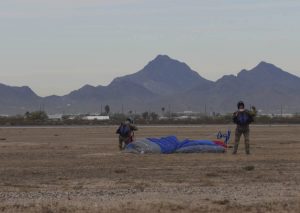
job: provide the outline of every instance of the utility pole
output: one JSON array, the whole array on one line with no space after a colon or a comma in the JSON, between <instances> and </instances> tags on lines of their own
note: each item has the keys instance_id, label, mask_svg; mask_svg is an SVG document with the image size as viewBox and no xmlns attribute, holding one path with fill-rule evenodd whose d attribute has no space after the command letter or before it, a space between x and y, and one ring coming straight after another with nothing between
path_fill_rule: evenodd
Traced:
<instances>
[{"instance_id":1,"label":"utility pole","mask_svg":"<svg viewBox=\"0 0 300 213\"><path fill-rule=\"evenodd\" d=\"M281 118L283 115L283 106L281 104Z\"/></svg>"},{"instance_id":2,"label":"utility pole","mask_svg":"<svg viewBox=\"0 0 300 213\"><path fill-rule=\"evenodd\" d=\"M207 114L207 107L205 103L205 117Z\"/></svg>"}]
</instances>

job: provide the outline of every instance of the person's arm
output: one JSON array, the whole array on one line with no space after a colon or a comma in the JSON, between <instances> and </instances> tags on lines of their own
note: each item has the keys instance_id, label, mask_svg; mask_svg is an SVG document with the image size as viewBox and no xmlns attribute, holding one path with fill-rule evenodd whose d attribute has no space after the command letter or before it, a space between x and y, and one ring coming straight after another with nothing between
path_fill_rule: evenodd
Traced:
<instances>
[{"instance_id":1,"label":"person's arm","mask_svg":"<svg viewBox=\"0 0 300 213\"><path fill-rule=\"evenodd\" d=\"M233 113L232 119L235 124L237 124L237 119L238 111L237 111Z\"/></svg>"},{"instance_id":2,"label":"person's arm","mask_svg":"<svg viewBox=\"0 0 300 213\"><path fill-rule=\"evenodd\" d=\"M122 122L117 129L116 132L116 134L120 134L120 127L122 126Z\"/></svg>"},{"instance_id":3,"label":"person's arm","mask_svg":"<svg viewBox=\"0 0 300 213\"><path fill-rule=\"evenodd\" d=\"M253 106L252 105L251 110L247 110L248 115L250 115L253 120L256 115L257 115L257 111L255 106Z\"/></svg>"},{"instance_id":4,"label":"person's arm","mask_svg":"<svg viewBox=\"0 0 300 213\"><path fill-rule=\"evenodd\" d=\"M137 131L138 130L137 126L133 125L132 123L130 126L130 129L133 131Z\"/></svg>"},{"instance_id":5,"label":"person's arm","mask_svg":"<svg viewBox=\"0 0 300 213\"><path fill-rule=\"evenodd\" d=\"M255 117L257 115L257 111L255 106L252 106L250 111L250 115L253 117Z\"/></svg>"},{"instance_id":6,"label":"person's arm","mask_svg":"<svg viewBox=\"0 0 300 213\"><path fill-rule=\"evenodd\" d=\"M254 119L257 113L256 109L253 105L251 108L251 110L246 110L246 113L248 114L250 121L249 119L249 123L255 122L254 121Z\"/></svg>"}]
</instances>

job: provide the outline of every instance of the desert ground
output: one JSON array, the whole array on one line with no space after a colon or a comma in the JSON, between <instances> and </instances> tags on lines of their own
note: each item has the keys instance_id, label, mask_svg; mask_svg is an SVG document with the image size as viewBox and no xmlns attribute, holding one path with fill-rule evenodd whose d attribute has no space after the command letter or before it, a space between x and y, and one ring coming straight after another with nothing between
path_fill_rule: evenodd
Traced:
<instances>
[{"instance_id":1,"label":"desert ground","mask_svg":"<svg viewBox=\"0 0 300 213\"><path fill-rule=\"evenodd\" d=\"M217 154L190 154L146 155L126 154L118 151L117 137L115 133L116 126L100 127L70 127L0 128L0 212L157 212L300 212L300 125L265 126L253 125L251 129L251 156L245 155L243 140L240 145L238 155L231 155L232 147L228 149L227 153ZM205 126L141 126L136 134L137 138L166 136L175 134L180 139L188 138L195 139L215 139L216 133L220 130L235 129L232 125L209 125ZM233 146L233 136L230 142Z\"/></svg>"}]
</instances>

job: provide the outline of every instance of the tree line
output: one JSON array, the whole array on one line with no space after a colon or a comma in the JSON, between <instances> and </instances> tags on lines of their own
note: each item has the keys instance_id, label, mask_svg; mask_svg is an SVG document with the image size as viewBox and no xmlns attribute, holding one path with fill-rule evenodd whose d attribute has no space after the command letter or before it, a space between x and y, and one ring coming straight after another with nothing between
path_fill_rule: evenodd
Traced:
<instances>
[{"instance_id":1,"label":"tree line","mask_svg":"<svg viewBox=\"0 0 300 213\"><path fill-rule=\"evenodd\" d=\"M0 116L0 126L11 126L34 125L117 125L124 121L127 117L131 117L137 124L145 125L149 124L156 125L168 125L191 124L195 125L200 124L232 124L232 114L228 114L224 115L216 114L208 116L209 115L200 115L196 117L191 116L181 117L175 113L169 113L166 115L160 115L154 112L145 112L138 114L131 111L125 114L123 113L110 113L109 107L105 110L105 114L109 116L110 120L88 120L84 119L84 115L78 115L72 116L68 115L64 115L60 118L50 119L46 112L41 110L31 112L27 112L23 115L9 116ZM255 124L300 124L300 114L295 114L289 117L275 116L258 115L255 119Z\"/></svg>"}]
</instances>

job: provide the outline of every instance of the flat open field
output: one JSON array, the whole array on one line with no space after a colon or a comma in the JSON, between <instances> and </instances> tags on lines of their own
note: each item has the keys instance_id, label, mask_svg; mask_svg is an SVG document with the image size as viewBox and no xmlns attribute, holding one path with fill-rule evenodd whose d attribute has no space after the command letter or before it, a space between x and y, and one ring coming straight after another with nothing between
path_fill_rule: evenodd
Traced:
<instances>
[{"instance_id":1,"label":"flat open field","mask_svg":"<svg viewBox=\"0 0 300 213\"><path fill-rule=\"evenodd\" d=\"M237 156L231 155L231 147L226 154L182 154L160 155L145 155L123 154L118 151L117 138L114 134L116 127L31 128L0 128L0 212L143 212L285 212L300 212L300 126L252 126L251 133L251 156L245 156L243 139ZM174 134L181 139L187 138L198 139L215 139L215 135L219 130L234 129L234 126L214 126L148 127L141 127L136 134L137 138L153 136L164 136ZM234 141L231 137L231 146Z\"/></svg>"}]
</instances>

